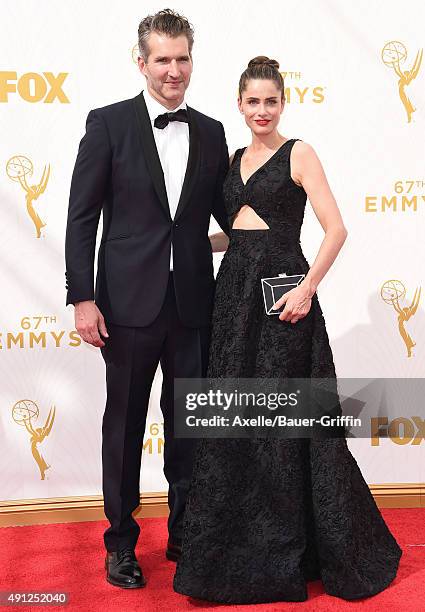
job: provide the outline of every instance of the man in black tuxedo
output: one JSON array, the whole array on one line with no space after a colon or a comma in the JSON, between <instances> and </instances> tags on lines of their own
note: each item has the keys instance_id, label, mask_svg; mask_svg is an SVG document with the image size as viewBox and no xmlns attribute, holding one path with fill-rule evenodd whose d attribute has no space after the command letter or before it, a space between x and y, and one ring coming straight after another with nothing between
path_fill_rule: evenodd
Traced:
<instances>
[{"instance_id":1,"label":"man in black tuxedo","mask_svg":"<svg viewBox=\"0 0 425 612\"><path fill-rule=\"evenodd\" d=\"M191 475L196 439L174 438L173 386L175 377L193 378L206 376L214 286L212 250L208 234L211 213L226 234L230 232L222 197L222 184L228 169L228 152L222 124L187 106L184 101L192 70L193 30L185 18L168 9L142 20L139 26L139 67L147 82L147 89L134 98L90 111L72 177L66 235L67 304L74 303L76 328L85 341L100 348L106 365L107 398L102 427L102 452L104 509L110 525L104 534L106 578L112 584L126 588L143 587L146 582L134 551L140 530L131 513L139 506L139 485L142 445L151 386L157 366L161 363L163 382L160 404L164 419L164 472L169 484L168 500L169 506L167 559L177 560L181 550L184 508ZM95 292L93 287L94 259L97 229L101 211L103 215L103 231L99 249Z\"/></svg>"}]
</instances>

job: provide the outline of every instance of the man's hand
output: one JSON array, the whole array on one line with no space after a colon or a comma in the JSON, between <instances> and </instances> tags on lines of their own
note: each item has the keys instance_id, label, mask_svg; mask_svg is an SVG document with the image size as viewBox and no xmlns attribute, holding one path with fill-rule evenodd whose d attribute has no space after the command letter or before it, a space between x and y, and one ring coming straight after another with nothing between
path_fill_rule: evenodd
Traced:
<instances>
[{"instance_id":1,"label":"man's hand","mask_svg":"<svg viewBox=\"0 0 425 612\"><path fill-rule=\"evenodd\" d=\"M88 300L90 301L75 302L75 325L76 329L84 341L96 347L102 348L105 344L101 338L100 334L104 337L109 337L105 324L104 318L94 301Z\"/></svg>"}]
</instances>

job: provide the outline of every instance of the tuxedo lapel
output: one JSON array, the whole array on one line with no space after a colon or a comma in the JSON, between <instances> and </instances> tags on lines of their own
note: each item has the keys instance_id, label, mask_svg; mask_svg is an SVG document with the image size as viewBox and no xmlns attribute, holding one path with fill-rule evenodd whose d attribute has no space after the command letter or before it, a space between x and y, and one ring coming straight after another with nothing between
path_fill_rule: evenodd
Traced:
<instances>
[{"instance_id":1,"label":"tuxedo lapel","mask_svg":"<svg viewBox=\"0 0 425 612\"><path fill-rule=\"evenodd\" d=\"M137 117L141 143L147 167L159 199L168 217L171 218L165 184L163 172L156 145L149 116L143 94L141 93L134 98L135 109Z\"/></svg>"},{"instance_id":2,"label":"tuxedo lapel","mask_svg":"<svg viewBox=\"0 0 425 612\"><path fill-rule=\"evenodd\" d=\"M187 167L177 209L175 215L175 220L180 215L188 203L194 186L198 178L200 159L200 137L199 128L193 110L187 105L187 110L189 121L189 151Z\"/></svg>"},{"instance_id":3,"label":"tuxedo lapel","mask_svg":"<svg viewBox=\"0 0 425 612\"><path fill-rule=\"evenodd\" d=\"M171 218L163 172L156 145L148 112L144 98L143 93L141 93L133 99L134 101L140 135L140 139L146 163L158 197L168 217ZM189 152L187 165L183 184L175 216L175 220L180 215L188 203L194 186L198 178L200 159L200 138L199 127L193 111L188 105L187 110L189 121Z\"/></svg>"}]
</instances>

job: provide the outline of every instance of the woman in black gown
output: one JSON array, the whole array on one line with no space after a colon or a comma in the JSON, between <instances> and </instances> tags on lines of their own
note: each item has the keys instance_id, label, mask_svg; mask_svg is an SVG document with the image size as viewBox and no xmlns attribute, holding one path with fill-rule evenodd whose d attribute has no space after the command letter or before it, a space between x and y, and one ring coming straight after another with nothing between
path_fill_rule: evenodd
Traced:
<instances>
[{"instance_id":1,"label":"woman in black gown","mask_svg":"<svg viewBox=\"0 0 425 612\"><path fill-rule=\"evenodd\" d=\"M321 578L326 593L346 599L356 599L374 595L387 587L396 575L401 551L383 519L344 437L325 439L204 439L198 441L191 486L186 507L182 551L174 579L174 591L200 599L233 604L307 600L307 581ZM277 129L284 103L283 82L276 61L261 57L252 59L239 84L239 107L252 131L252 145L235 152L223 189L232 228L228 245L217 276L208 375L212 378L337 378L322 311L315 290L336 257L347 235L320 163L312 148L299 140L282 138ZM284 296L285 308L281 315L266 316L260 279L281 274L307 274L303 282ZM327 235L311 269L303 255L299 241L307 195ZM227 245L224 233L212 236L213 250L225 250Z\"/></svg>"}]
</instances>

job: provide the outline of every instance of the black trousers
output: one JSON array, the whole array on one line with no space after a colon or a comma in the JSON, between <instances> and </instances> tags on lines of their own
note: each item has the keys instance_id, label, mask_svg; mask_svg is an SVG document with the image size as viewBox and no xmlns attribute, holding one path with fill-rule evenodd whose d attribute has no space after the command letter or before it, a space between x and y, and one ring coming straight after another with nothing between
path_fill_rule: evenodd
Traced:
<instances>
[{"instance_id":1,"label":"black trousers","mask_svg":"<svg viewBox=\"0 0 425 612\"><path fill-rule=\"evenodd\" d=\"M174 438L174 378L206 377L211 327L191 328L183 326L177 313L172 272L170 273L166 296L161 311L153 323L145 327L122 327L106 323L109 335L105 345L101 350L106 366L107 401L102 424L102 465L104 509L111 526L104 533L105 548L109 551L115 551L127 547L135 547L140 531L139 525L132 516L132 512L139 506L139 487L142 448L148 406L152 383L159 361L163 374L163 381L160 404L164 419L164 473L169 485L168 496L169 509L168 528L170 537L177 542L182 539L184 510L192 472L196 439Z\"/></svg>"}]
</instances>

